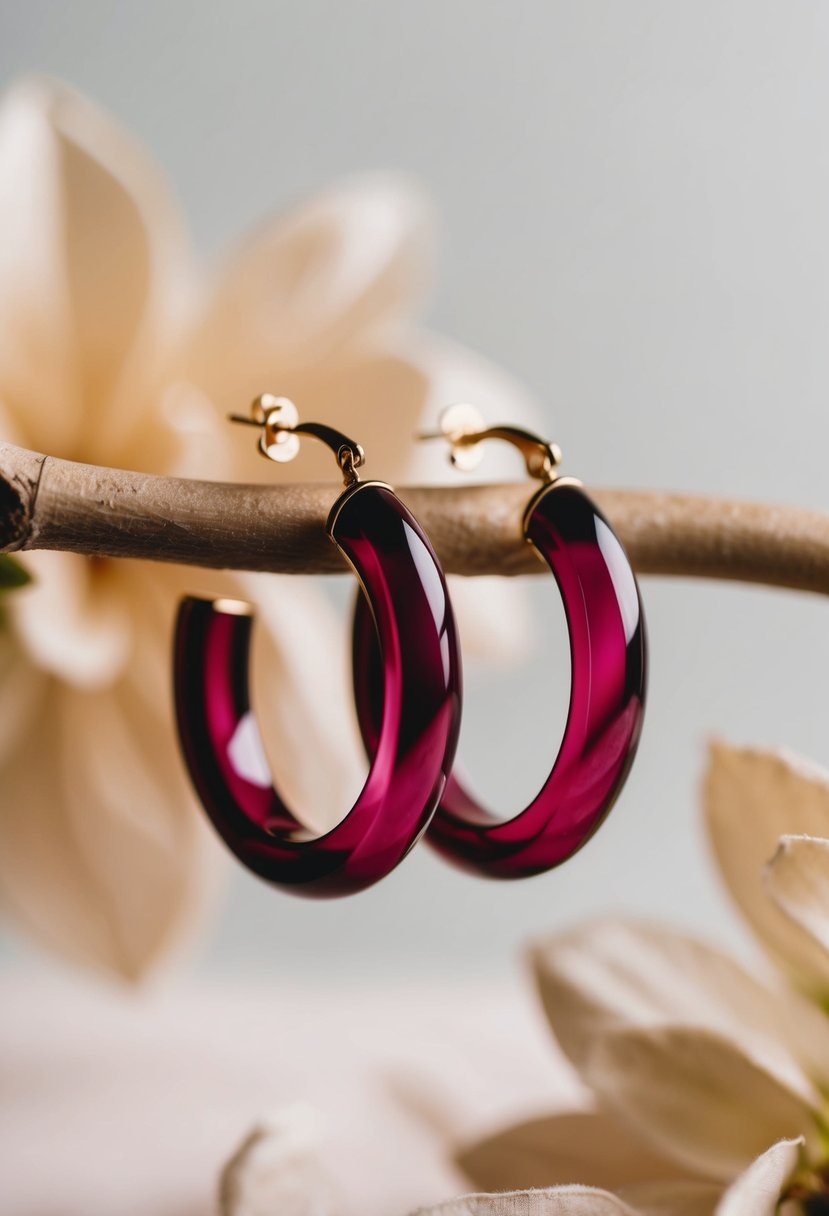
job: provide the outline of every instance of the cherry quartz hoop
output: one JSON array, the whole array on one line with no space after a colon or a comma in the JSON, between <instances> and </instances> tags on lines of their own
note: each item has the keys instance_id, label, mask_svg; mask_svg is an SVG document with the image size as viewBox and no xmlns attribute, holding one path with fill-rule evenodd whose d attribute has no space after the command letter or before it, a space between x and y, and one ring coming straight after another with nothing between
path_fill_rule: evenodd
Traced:
<instances>
[{"instance_id":1,"label":"cherry quartz hoop","mask_svg":"<svg viewBox=\"0 0 829 1216\"><path fill-rule=\"evenodd\" d=\"M252 619L247 604L186 598L180 606L175 639L175 701L180 740L193 783L207 813L228 846L245 865L261 877L307 897L328 897L354 892L375 883L401 861L425 830L443 793L455 752L460 718L461 668L454 620L443 574L430 544L409 511L388 487L367 481L345 491L332 510L327 529L361 582L367 615L379 644L378 673L383 701L369 775L354 807L336 827L316 839L299 823L273 787L249 696L248 666Z\"/></svg>"},{"instance_id":2,"label":"cherry quartz hoop","mask_svg":"<svg viewBox=\"0 0 829 1216\"><path fill-rule=\"evenodd\" d=\"M538 795L526 809L508 821L498 821L469 794L456 776L451 776L427 838L443 854L462 867L499 878L519 878L545 871L565 861L584 845L608 814L624 783L636 751L643 718L646 689L646 629L636 580L621 544L602 513L574 480L561 478L544 487L529 503L524 520L524 534L555 575L564 603L571 646L571 695L565 732L552 771ZM363 606L358 603L354 623L354 686L362 734L369 753L377 746L383 699L376 631Z\"/></svg>"}]
</instances>

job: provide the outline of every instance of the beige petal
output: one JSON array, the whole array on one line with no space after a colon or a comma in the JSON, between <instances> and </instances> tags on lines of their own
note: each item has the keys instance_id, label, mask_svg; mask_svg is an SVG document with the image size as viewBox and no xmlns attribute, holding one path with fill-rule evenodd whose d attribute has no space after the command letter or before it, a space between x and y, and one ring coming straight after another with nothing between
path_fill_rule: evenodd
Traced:
<instances>
[{"instance_id":1,"label":"beige petal","mask_svg":"<svg viewBox=\"0 0 829 1216\"><path fill-rule=\"evenodd\" d=\"M732 747L721 741L712 745L704 789L704 803L708 832L718 863L731 894L773 960L807 990L820 994L829 993L829 956L813 935L791 919L769 896L763 880L764 867L774 853L781 835L829 836L829 776L817 766L786 751Z\"/></svg>"},{"instance_id":2,"label":"beige petal","mask_svg":"<svg viewBox=\"0 0 829 1216\"><path fill-rule=\"evenodd\" d=\"M775 1216L783 1189L797 1168L804 1139L780 1141L762 1154L735 1180L724 1194L716 1208L715 1216Z\"/></svg>"},{"instance_id":3,"label":"beige petal","mask_svg":"<svg viewBox=\"0 0 829 1216\"><path fill-rule=\"evenodd\" d=\"M169 630L159 631L151 598L146 597L132 661L121 679L108 691L77 691L54 683L36 728L6 762L0 783L3 849L0 853L0 902L17 922L44 945L74 961L130 979L138 979L201 924L214 895L220 850L195 803L176 747L169 695ZM141 586L136 580L134 600L141 598Z\"/></svg>"},{"instance_id":4,"label":"beige petal","mask_svg":"<svg viewBox=\"0 0 829 1216\"><path fill-rule=\"evenodd\" d=\"M471 578L449 575L448 580L449 593L458 626L465 672L472 663L479 662L493 668L508 670L515 664L530 660L536 648L539 626L537 614L525 587L515 580L494 576L478 576ZM558 691L566 703L567 682ZM550 766L555 758L551 753Z\"/></svg>"},{"instance_id":5,"label":"beige petal","mask_svg":"<svg viewBox=\"0 0 829 1216\"><path fill-rule=\"evenodd\" d=\"M346 180L265 226L238 249L219 275L210 304L192 339L188 371L207 389L220 408L245 406L245 397L269 390L287 396L283 385L261 378L251 392L249 375L287 376L319 364L342 346L397 318L419 293L431 263L430 213L420 193L408 182L383 174Z\"/></svg>"},{"instance_id":6,"label":"beige petal","mask_svg":"<svg viewBox=\"0 0 829 1216\"><path fill-rule=\"evenodd\" d=\"M141 585L138 639L144 647L131 668L135 681L142 680L142 693L148 706L154 704L156 687L168 688L170 680L170 645L179 598L187 594L248 600L255 608L251 670L253 703L275 783L301 821L322 832L340 820L355 799L364 782L367 765L357 729L351 691L349 614L332 605L318 580L266 574L234 573L130 562L131 580Z\"/></svg>"},{"instance_id":7,"label":"beige petal","mask_svg":"<svg viewBox=\"0 0 829 1216\"><path fill-rule=\"evenodd\" d=\"M798 927L808 933L829 956L829 839L788 835L781 837L777 851L765 870L764 879L770 897L786 916Z\"/></svg>"},{"instance_id":8,"label":"beige petal","mask_svg":"<svg viewBox=\"0 0 829 1216\"><path fill-rule=\"evenodd\" d=\"M694 1028L674 1027L643 1030L628 1030L610 1034L597 1043L583 1074L603 1107L613 1111L660 1150L695 1173L728 1181L750 1164L769 1145L781 1139L803 1136L812 1148L818 1148L819 1098L795 1091L723 1036Z\"/></svg>"},{"instance_id":9,"label":"beige petal","mask_svg":"<svg viewBox=\"0 0 829 1216\"><path fill-rule=\"evenodd\" d=\"M169 476L226 481L238 480L241 449L237 444L240 434L234 434L225 417L218 414L214 404L200 388L190 382L171 380L163 389L160 399L160 418L165 431L164 443L158 444L156 430L144 447L143 466L159 468ZM261 481L268 468L261 459L253 479ZM247 441L251 441L251 433L246 431Z\"/></svg>"},{"instance_id":10,"label":"beige petal","mask_svg":"<svg viewBox=\"0 0 829 1216\"><path fill-rule=\"evenodd\" d=\"M714 948L678 932L639 923L605 921L568 931L539 944L532 953L541 999L557 1039L578 1070L582 1072L596 1042L614 1030L630 1027L650 1028L680 1024L715 1031L731 1039L775 1071L782 1081L806 1093L808 1076L829 1082L829 1023L810 1003L787 990L772 990L750 975L742 966Z\"/></svg>"},{"instance_id":11,"label":"beige petal","mask_svg":"<svg viewBox=\"0 0 829 1216\"><path fill-rule=\"evenodd\" d=\"M130 562L131 578L142 587L141 616L153 624L136 631L144 642L141 658L131 666L134 678L143 680L142 696L151 707L157 686L168 688L171 679L169 646L180 596L193 594L208 598L229 597L249 601L255 608L251 666L252 700L275 783L300 820L321 832L340 820L361 789L368 768L356 725L351 688L349 614L332 605L318 580L266 574L236 573Z\"/></svg>"},{"instance_id":12,"label":"beige petal","mask_svg":"<svg viewBox=\"0 0 829 1216\"><path fill-rule=\"evenodd\" d=\"M4 430L3 437L50 451L67 451L77 431L80 404L74 359L69 293L60 262L60 250L64 239L58 146L49 120L43 86L30 81L8 90L0 104L0 225L5 236L0 246L0 392L5 412L14 417L15 433Z\"/></svg>"},{"instance_id":13,"label":"beige petal","mask_svg":"<svg viewBox=\"0 0 829 1216\"><path fill-rule=\"evenodd\" d=\"M322 833L340 821L356 799L365 779L367 765L355 722L351 689L349 638L345 614L337 614L313 581L287 576L238 575L233 582L243 597L255 603L258 624L253 640L253 701L276 786L302 822Z\"/></svg>"},{"instance_id":14,"label":"beige petal","mask_svg":"<svg viewBox=\"0 0 829 1216\"><path fill-rule=\"evenodd\" d=\"M298 1104L280 1111L262 1120L245 1139L222 1172L219 1187L219 1209L222 1216L295 1216L334 1216L340 1208L335 1189L323 1165L320 1152L322 1141L319 1117L314 1109L304 1104Z\"/></svg>"},{"instance_id":15,"label":"beige petal","mask_svg":"<svg viewBox=\"0 0 829 1216\"><path fill-rule=\"evenodd\" d=\"M637 1216L636 1212L618 1197L606 1191L580 1186L566 1186L552 1189L469 1195L417 1211L411 1216Z\"/></svg>"},{"instance_id":16,"label":"beige petal","mask_svg":"<svg viewBox=\"0 0 829 1216\"><path fill-rule=\"evenodd\" d=\"M116 563L95 562L74 554L55 551L39 551L27 555L27 566L33 577L33 582L18 592L7 608L18 641L34 666L72 685L85 688L106 687L118 679L128 661L133 643L133 610L124 592L124 582Z\"/></svg>"},{"instance_id":17,"label":"beige petal","mask_svg":"<svg viewBox=\"0 0 829 1216\"><path fill-rule=\"evenodd\" d=\"M6 402L2 400L2 385L0 382L0 440L25 447L30 445L26 425L25 417L18 418Z\"/></svg>"},{"instance_id":18,"label":"beige petal","mask_svg":"<svg viewBox=\"0 0 829 1216\"><path fill-rule=\"evenodd\" d=\"M191 272L177 210L152 162L112 120L83 97L56 81L25 80L8 91L0 109L0 224L4 233L0 258L0 394L32 446L56 455L140 467L146 444L157 448L165 431L153 423L152 408L162 366L166 364L177 339Z\"/></svg>"},{"instance_id":19,"label":"beige petal","mask_svg":"<svg viewBox=\"0 0 829 1216\"><path fill-rule=\"evenodd\" d=\"M709 1182L686 1180L683 1181L663 1182L638 1185L623 1189L620 1196L643 1216L711 1216L722 1191L721 1186Z\"/></svg>"},{"instance_id":20,"label":"beige petal","mask_svg":"<svg viewBox=\"0 0 829 1216\"><path fill-rule=\"evenodd\" d=\"M606 1112L579 1112L530 1120L482 1140L456 1154L456 1162L476 1186L488 1191L546 1187L577 1182L614 1191L640 1183L684 1178L687 1172L656 1152L625 1123Z\"/></svg>"},{"instance_id":21,"label":"beige petal","mask_svg":"<svg viewBox=\"0 0 829 1216\"><path fill-rule=\"evenodd\" d=\"M36 720L49 686L48 677L32 665L16 641L0 620L0 773L3 765L29 731L35 728Z\"/></svg>"}]
</instances>

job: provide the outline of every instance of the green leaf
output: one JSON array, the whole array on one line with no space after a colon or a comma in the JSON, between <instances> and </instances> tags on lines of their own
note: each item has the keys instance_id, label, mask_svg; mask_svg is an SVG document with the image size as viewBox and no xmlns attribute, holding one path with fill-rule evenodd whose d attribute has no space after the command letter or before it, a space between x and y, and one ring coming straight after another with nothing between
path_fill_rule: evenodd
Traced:
<instances>
[{"instance_id":1,"label":"green leaf","mask_svg":"<svg viewBox=\"0 0 829 1216\"><path fill-rule=\"evenodd\" d=\"M0 595L20 588L31 582L31 576L17 560L7 555L0 555Z\"/></svg>"}]
</instances>

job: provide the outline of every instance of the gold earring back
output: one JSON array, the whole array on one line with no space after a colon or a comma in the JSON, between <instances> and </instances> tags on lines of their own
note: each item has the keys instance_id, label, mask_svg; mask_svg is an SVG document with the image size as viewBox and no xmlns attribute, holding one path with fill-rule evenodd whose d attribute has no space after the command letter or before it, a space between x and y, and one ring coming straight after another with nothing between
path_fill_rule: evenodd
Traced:
<instances>
[{"instance_id":1,"label":"gold earring back","mask_svg":"<svg viewBox=\"0 0 829 1216\"><path fill-rule=\"evenodd\" d=\"M320 423L300 423L298 409L290 399L265 392L253 400L249 416L234 414L228 415L230 422L260 428L258 448L263 456L278 463L286 463L294 459L299 452L301 437L314 438L323 443L334 453L346 487L357 484L360 479L357 471L365 462L365 452L361 445L336 429Z\"/></svg>"},{"instance_id":2,"label":"gold earring back","mask_svg":"<svg viewBox=\"0 0 829 1216\"><path fill-rule=\"evenodd\" d=\"M417 437L421 440L443 439L450 444L450 460L453 466L463 471L470 471L478 466L483 456L482 445L487 440L498 439L509 443L521 452L529 476L545 482L552 482L556 476L556 470L562 459L560 447L523 428L510 425L486 426L483 417L475 407L467 403L457 403L444 410L440 416L438 431L423 433Z\"/></svg>"}]
</instances>

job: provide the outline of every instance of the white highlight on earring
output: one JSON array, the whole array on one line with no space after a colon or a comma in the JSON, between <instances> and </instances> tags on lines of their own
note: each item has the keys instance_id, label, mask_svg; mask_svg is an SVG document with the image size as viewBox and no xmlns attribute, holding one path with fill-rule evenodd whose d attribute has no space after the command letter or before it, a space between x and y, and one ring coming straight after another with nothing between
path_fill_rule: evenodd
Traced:
<instances>
[{"instance_id":1,"label":"white highlight on earring","mask_svg":"<svg viewBox=\"0 0 829 1216\"><path fill-rule=\"evenodd\" d=\"M609 526L596 516L595 522L597 543L606 562L621 614L626 643L629 643L640 623L639 601L635 578L621 544Z\"/></svg>"},{"instance_id":2,"label":"white highlight on earring","mask_svg":"<svg viewBox=\"0 0 829 1216\"><path fill-rule=\"evenodd\" d=\"M261 788L269 788L273 784L270 769L256 720L251 712L247 712L240 720L228 745L227 754L236 772L249 783Z\"/></svg>"}]
</instances>

